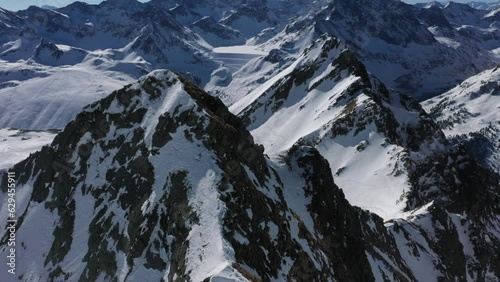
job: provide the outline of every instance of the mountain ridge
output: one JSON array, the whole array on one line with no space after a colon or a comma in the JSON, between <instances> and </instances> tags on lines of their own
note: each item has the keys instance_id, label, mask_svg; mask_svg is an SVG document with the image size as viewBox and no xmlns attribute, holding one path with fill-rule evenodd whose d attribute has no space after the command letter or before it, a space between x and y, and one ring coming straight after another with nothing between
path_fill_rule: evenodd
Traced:
<instances>
[{"instance_id":1,"label":"mountain ridge","mask_svg":"<svg viewBox=\"0 0 500 282\"><path fill-rule=\"evenodd\" d=\"M220 100L211 96L186 79L170 71L158 70L88 106L56 137L51 145L32 155L11 169L17 176L17 193L26 195L18 199L19 219L17 225L17 242L25 247L18 249L19 277L22 281L37 279L75 279L133 281L141 277L165 281L179 279L191 281L319 280L371 280L388 277L395 281L413 281L423 275L416 270L429 263L438 267L433 278L464 279L472 274L478 277L491 277L488 271L500 271L490 262L469 257L469 251L458 247L463 240L484 240L486 235L493 244L471 243L470 247L494 256L499 238L488 226L497 226L498 217L483 216L483 212L454 215L446 210L449 205L439 199L403 218L385 224L380 217L350 205L334 181L328 163L315 148L297 144L280 156L269 158L263 154L262 146L256 145L242 122L227 109ZM7 233L2 231L1 249L6 248ZM440 247L443 242L459 253L451 253ZM465 225L466 235L457 235L457 228ZM6 191L3 184L0 197L6 199ZM412 257L405 253L407 248L414 248ZM412 238L424 240L426 244L415 243ZM37 233L37 238L33 238L32 232L43 226ZM429 225L429 219L440 223ZM43 244L39 244L39 237L45 238ZM5 171L0 179L5 184ZM486 226L478 225L484 218ZM456 222L462 216L464 223ZM478 205L483 208L496 206Z\"/></svg>"},{"instance_id":2,"label":"mountain ridge","mask_svg":"<svg viewBox=\"0 0 500 282\"><path fill-rule=\"evenodd\" d=\"M88 107L56 137L53 143L14 167L19 176L18 193L27 189L33 195L20 203L21 209L26 209L19 220L18 240L23 241L28 252L33 243L26 235L29 229L27 225L40 215L54 213L63 222L53 230L53 240L43 264L21 279L42 279L47 276L51 279L58 277L86 279L94 279L101 276L110 278L117 272L119 280L130 281L145 274L169 280L178 277L195 281L228 275L239 281L246 281L242 268L267 280L281 272L275 266L284 263L282 271L290 278L307 279L315 277L362 277L369 278L372 274L366 271L368 264L366 259L363 267L359 266L362 255L349 258L357 261L356 266L347 261L340 267L322 259L314 241L320 239L311 233L312 226L287 219L262 205L267 201L271 207L307 221L307 212L323 214L313 218L315 225L324 226L325 231L352 239L346 245L357 244L357 248L363 248L359 238L331 229L332 218L321 212L321 206L314 201L340 202L337 214L343 211L355 217L361 211L353 210L333 182L328 170L322 169L326 163L315 150L305 147L296 147L289 153L292 169L280 169L282 175L295 175L295 179L287 180L287 187L307 194L312 193L311 211L300 202L292 202L278 177L278 173L264 157L260 148L252 144L250 135L217 99L208 95L189 82L169 72L157 71L141 81L141 95L137 91L137 86L129 86ZM176 164L176 172L169 175L167 167L150 164L160 157L168 144L185 144L190 142L175 143L181 136L196 143L198 138L208 148L213 148L217 165L224 173L213 171L214 165L204 166L204 157L196 161L198 168L182 172L183 164ZM201 117L208 115L211 121L205 129L201 129L204 123L194 123L192 119L201 111L188 104L171 104L169 97L158 109L168 106L170 110L157 112L149 106L148 111L141 110L141 106L166 96L159 89L166 86L171 97L181 83L191 98L204 109ZM65 258L71 260L75 254L70 247L78 242L85 243L85 237L79 228L89 228L88 253L82 257L85 268L69 271ZM167 249L153 247L156 243L148 243L139 239L159 232L157 236L164 236L154 225L160 223L164 231L172 234ZM126 166L113 172L115 176L109 179L111 170L117 169L107 163L105 175L95 174L109 157ZM163 220L157 221L163 203L159 195L164 193L167 198L164 216L180 226L173 229ZM129 265L129 270L125 272L119 270L115 257L120 251L128 253L125 266ZM189 176L197 171L201 171L203 176L197 190L191 192ZM154 273L154 269L165 269L165 251L172 251L171 271ZM176 134L171 122L193 126L194 131ZM157 126L146 122L144 130L133 125L141 122L141 115L145 118L158 118ZM296 232L308 234L305 242L299 244L296 240L305 240L287 232L288 228L297 228ZM328 253L327 257L337 257L336 261L347 259L353 249L345 249L343 255ZM172 181L168 186L154 185L155 179L160 180L163 175ZM233 252L229 246L218 245L217 236L224 236L234 248ZM245 243L254 236L260 236L261 247ZM146 267L134 263L136 256L145 254ZM152 194L139 197L138 191L152 185ZM226 254L251 269L224 261ZM307 176L304 188L290 184L294 181ZM141 230L135 217L149 215ZM266 229L249 227L262 221L269 222ZM96 197L93 207L84 204L84 198ZM61 162L61 166L52 168L46 158ZM83 210L96 216L86 220L81 218ZM223 217L227 227L218 231L217 224ZM101 148L111 152L118 148L114 157L106 153L100 156ZM267 248L267 259L258 259L255 255L264 256L260 248ZM287 253L298 260L294 263L281 257ZM310 267L320 267L326 272L304 271ZM346 271L342 268L360 267L363 271ZM340 216L334 225L340 227L345 224ZM314 254L301 251L302 248L315 248ZM278 236L275 243L261 236ZM31 257L41 260L45 255L31 253ZM134 132L133 136L128 135L129 142L121 137L127 132ZM190 241L188 249L179 244L184 240ZM111 245L102 240L106 237L117 242ZM77 184L69 191L63 188L71 183ZM220 181L220 186L209 184L204 181ZM130 108L129 112L115 111L120 107ZM232 162L228 155L237 156L238 163ZM348 228L360 228L355 220ZM217 201L224 201L228 207L223 209ZM107 251L110 246L116 246L116 253ZM282 224L300 224L283 229ZM123 230L128 237L120 236L117 230ZM178 256L186 259L185 264L176 260ZM340 197L323 197L333 192ZM233 211L237 214L229 217L223 214ZM115 138L102 142L114 132ZM115 116L125 114L126 118L118 120ZM26 173L30 165L34 169L33 173ZM203 136L209 132L215 140ZM109 186L102 181L104 177L110 181ZM190 218L187 222L177 212ZM337 269L339 273L333 274L329 269ZM378 222L378 228L383 228L380 221L374 217ZM200 242L196 232L202 232ZM297 238L289 242L288 235ZM119 221L124 215L128 222ZM42 174L36 172L41 168L45 170ZM153 127L157 128L153 133L148 130ZM263 235L268 232L278 234L274 235ZM327 243L334 238L321 240ZM220 199L212 198L220 193ZM199 153L191 152L194 158ZM30 190L28 182L34 184ZM150 149L144 143L153 145ZM205 259L201 260L204 255L210 255ZM201 208L203 213L195 212ZM246 227L248 221L253 224ZM88 226L79 223L88 222ZM121 206L125 213L119 211Z\"/></svg>"}]
</instances>

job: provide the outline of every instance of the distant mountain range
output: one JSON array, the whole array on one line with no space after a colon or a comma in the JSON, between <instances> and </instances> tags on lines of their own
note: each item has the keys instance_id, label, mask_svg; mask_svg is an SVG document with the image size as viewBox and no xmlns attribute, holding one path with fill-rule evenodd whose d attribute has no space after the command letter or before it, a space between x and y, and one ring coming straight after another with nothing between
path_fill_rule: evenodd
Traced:
<instances>
[{"instance_id":1,"label":"distant mountain range","mask_svg":"<svg viewBox=\"0 0 500 282\"><path fill-rule=\"evenodd\" d=\"M245 5L221 1L214 7L208 2L195 5L180 6L173 2L156 0L146 3L113 0L94 5L79 2L53 10L32 7L15 13L1 9L0 58L5 62L0 68L0 91L8 95L14 91L19 93L15 100L8 100L3 106L4 115L0 116L0 126L27 129L61 128L86 104L125 84L157 68L170 68L182 73L210 92L225 99L225 92L235 88L249 93L263 77L253 75L256 71L246 68L239 70L251 57L233 58L231 63L211 53L214 47L248 43L265 54L279 54L281 62L266 70L267 77L289 65L318 36L328 33L338 37L358 56L371 72L389 87L422 100L439 94L466 78L486 69L493 68L500 61L498 15L459 4L449 5L441 10L419 9L407 4L387 0L340 2L299 2L287 7L282 1L251 1ZM33 93L38 93L41 88L51 95L38 95L37 103L26 103ZM70 81L73 95L64 95L67 91L57 83ZM379 14L380 7L386 7L392 11L382 18ZM228 66L239 59L238 68Z\"/></svg>"},{"instance_id":2,"label":"distant mountain range","mask_svg":"<svg viewBox=\"0 0 500 282\"><path fill-rule=\"evenodd\" d=\"M500 7L500 1L494 2L485 2L473 1L469 2L463 3L473 8L477 9L486 10L492 10L496 9ZM428 8L434 6L441 8L445 7L449 2L433 1L429 1L431 2L425 2L417 3L414 5L420 8Z\"/></svg>"}]
</instances>

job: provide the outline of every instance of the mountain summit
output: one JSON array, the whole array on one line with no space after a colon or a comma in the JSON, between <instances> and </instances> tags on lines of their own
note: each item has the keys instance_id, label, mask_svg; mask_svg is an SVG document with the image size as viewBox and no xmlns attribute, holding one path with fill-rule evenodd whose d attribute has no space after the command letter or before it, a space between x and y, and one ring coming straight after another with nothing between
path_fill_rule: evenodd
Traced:
<instances>
[{"instance_id":1,"label":"mountain summit","mask_svg":"<svg viewBox=\"0 0 500 282\"><path fill-rule=\"evenodd\" d=\"M58 135L50 147L46 147L13 168L19 177L17 193L27 195L19 199L19 224L17 228L17 241L24 247L19 249L19 277L23 280L102 280L135 281L146 278L157 281L217 281L223 279L236 281L275 280L369 280L373 278L370 268L371 256L385 260L371 247L366 249L362 234L379 229L385 241L392 242L380 219L349 205L340 189L334 184L326 162L313 148L296 146L278 163L265 157L261 146L255 145L250 134L219 100L210 96L182 77L169 71L159 70L89 106ZM381 245L390 255L389 260L401 260L395 250ZM395 272L407 272L407 268L397 261ZM45 239L40 246L40 237Z\"/></svg>"}]
</instances>

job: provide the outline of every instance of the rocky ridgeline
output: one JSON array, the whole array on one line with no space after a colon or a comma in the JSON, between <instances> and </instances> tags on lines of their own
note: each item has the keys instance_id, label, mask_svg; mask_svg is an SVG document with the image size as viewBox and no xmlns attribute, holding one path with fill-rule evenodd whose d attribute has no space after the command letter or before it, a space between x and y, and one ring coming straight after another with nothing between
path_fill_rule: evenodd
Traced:
<instances>
[{"instance_id":1,"label":"rocky ridgeline","mask_svg":"<svg viewBox=\"0 0 500 282\"><path fill-rule=\"evenodd\" d=\"M414 239L428 241L429 248L418 247L431 256L430 263L441 271L420 277L419 281L438 278L441 274L449 279L473 277L488 278L488 269L499 269L491 260L482 259L476 254L494 254L499 246L495 227L498 223L499 206L498 201L499 176L480 163L463 144L448 140L438 125L413 98L387 89L382 83L368 73L362 63L342 44L335 38L323 36L310 47L306 49L293 68L283 71L270 87L249 93L255 98L242 105L237 103L232 108L242 117L259 141L264 141L268 151L272 153L287 149L287 145L279 140L289 140L315 147L332 165L332 173L342 180L351 180L373 173L372 180L376 183L387 183L405 178L404 189L398 201L404 203L403 209L414 215L404 220L397 220L388 228L394 231L402 255L416 277L424 259L419 263L405 257L405 246L415 245ZM346 167L344 159L350 160L360 158L361 163L371 162L380 164L375 171L365 170L354 161ZM455 244L453 248L463 254L461 262L457 266L454 255L442 248L443 241ZM377 152L385 150L391 157L389 161L373 158L373 149ZM417 238L412 239L398 228L402 221ZM313 117L299 124L287 121L295 116ZM379 189L377 193L390 197L395 191L388 189ZM356 184L343 187L350 196L350 189L358 189ZM378 148L374 132L378 133L383 145ZM365 203L353 197L348 199L359 205ZM463 228L467 240L457 235ZM451 221L459 221L458 225L444 224ZM379 173L388 166L387 175ZM371 206L379 199L369 199ZM371 192L366 190L360 190L359 195ZM349 150L354 151L349 157L345 156ZM276 116L283 122L275 123ZM295 132L307 132L303 136ZM404 244L399 245L399 240L404 240ZM417 251L414 256L420 257Z\"/></svg>"},{"instance_id":2,"label":"rocky ridgeline","mask_svg":"<svg viewBox=\"0 0 500 282\"><path fill-rule=\"evenodd\" d=\"M341 281L368 281L381 275L397 281L416 280L408 255L415 258L424 246L405 234L412 228L430 228L436 230L435 236L427 238L421 229L418 234L434 244L429 245L438 262L450 262L442 271L444 278L463 278L464 266L469 260L456 261L457 253L451 253L439 243L446 241L458 251L461 235L451 223L445 224L446 206L439 205L424 215L442 223L425 225L417 220L399 220L387 228L377 216L350 205L334 182L328 162L312 147L296 145L278 159L268 159L238 118L230 113L220 100L209 95L184 78L169 71L159 70L89 106L59 134L51 145L32 155L11 170L16 172L19 200L19 220L17 226L18 279L25 281L35 280L132 281L139 279L174 281L214 281L219 278L241 281L268 281L275 280L322 281L331 279ZM474 236L490 236L490 241L474 241L474 249L495 255L498 239L484 229L478 229L477 222L488 225L487 217L474 218L471 212L470 217L464 220ZM496 271L492 262L479 258L473 269L482 275ZM401 242L408 246L415 245L415 252L411 255L398 247ZM6 248L6 236L3 232L2 249ZM2 184L2 200L7 196Z\"/></svg>"}]
</instances>

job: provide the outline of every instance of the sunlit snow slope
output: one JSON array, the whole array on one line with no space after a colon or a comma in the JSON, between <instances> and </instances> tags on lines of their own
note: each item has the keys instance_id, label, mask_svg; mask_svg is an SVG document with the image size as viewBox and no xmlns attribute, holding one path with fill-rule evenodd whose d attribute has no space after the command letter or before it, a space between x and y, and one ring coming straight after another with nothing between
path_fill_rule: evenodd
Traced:
<instances>
[{"instance_id":1,"label":"sunlit snow slope","mask_svg":"<svg viewBox=\"0 0 500 282\"><path fill-rule=\"evenodd\" d=\"M466 80L449 91L439 96L423 102L422 105L437 121L447 136L454 139L457 142L465 142L468 146L471 152L482 162L500 174L500 66L483 72Z\"/></svg>"},{"instance_id":2,"label":"sunlit snow slope","mask_svg":"<svg viewBox=\"0 0 500 282\"><path fill-rule=\"evenodd\" d=\"M9 129L0 129L0 170L8 169L17 163L28 157L30 153L40 150L42 146L48 145L52 142L56 134L54 131L24 131Z\"/></svg>"},{"instance_id":3,"label":"sunlit snow slope","mask_svg":"<svg viewBox=\"0 0 500 282\"><path fill-rule=\"evenodd\" d=\"M302 56L289 67L232 105L230 109L244 118L258 143L264 144L267 153L276 154L290 148L294 143L299 142L314 145L329 161L338 183L342 185L348 199L354 204L372 211L387 219L398 217L406 205L406 194L410 189L406 161L414 155L418 158L423 158L432 151L440 151L443 147L444 137L416 103L409 98L389 91L379 82L368 74L363 66L347 48L337 39L327 36L323 36L304 51Z\"/></svg>"}]
</instances>

